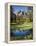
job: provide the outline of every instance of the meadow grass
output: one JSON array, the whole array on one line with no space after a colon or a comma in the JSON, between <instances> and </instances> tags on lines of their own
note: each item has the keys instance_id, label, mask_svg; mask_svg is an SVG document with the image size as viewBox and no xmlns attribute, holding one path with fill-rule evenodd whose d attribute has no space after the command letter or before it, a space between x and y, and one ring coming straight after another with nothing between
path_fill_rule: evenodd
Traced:
<instances>
[{"instance_id":1,"label":"meadow grass","mask_svg":"<svg viewBox=\"0 0 36 46\"><path fill-rule=\"evenodd\" d=\"M18 29L23 29L21 30L31 29L32 27L32 22L27 23L29 22L25 22L24 24L18 25L20 24L16 25L11 25L11 28L15 29L13 28Z\"/></svg>"}]
</instances>

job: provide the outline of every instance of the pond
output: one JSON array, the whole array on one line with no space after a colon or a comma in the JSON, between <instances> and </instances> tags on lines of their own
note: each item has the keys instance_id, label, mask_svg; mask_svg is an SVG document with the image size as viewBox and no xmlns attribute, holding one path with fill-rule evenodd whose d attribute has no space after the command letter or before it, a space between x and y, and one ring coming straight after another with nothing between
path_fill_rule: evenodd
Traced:
<instances>
[{"instance_id":1,"label":"pond","mask_svg":"<svg viewBox=\"0 0 36 46\"><path fill-rule=\"evenodd\" d=\"M21 30L23 31L20 30L16 30L14 33L11 29L10 35L13 36L24 36L28 35L33 34L33 30L31 29L27 29L29 30L23 30L25 31Z\"/></svg>"}]
</instances>

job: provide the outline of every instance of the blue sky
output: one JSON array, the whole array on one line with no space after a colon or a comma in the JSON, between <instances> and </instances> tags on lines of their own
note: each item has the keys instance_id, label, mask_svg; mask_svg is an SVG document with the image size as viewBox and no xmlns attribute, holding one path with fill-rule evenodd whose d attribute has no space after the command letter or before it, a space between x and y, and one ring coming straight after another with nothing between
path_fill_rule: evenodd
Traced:
<instances>
[{"instance_id":1,"label":"blue sky","mask_svg":"<svg viewBox=\"0 0 36 46\"><path fill-rule=\"evenodd\" d=\"M12 7L13 9L14 14L15 13L21 10L22 11L23 11L27 12L28 10L28 6L19 6L13 5ZM29 7L30 10L32 7Z\"/></svg>"}]
</instances>

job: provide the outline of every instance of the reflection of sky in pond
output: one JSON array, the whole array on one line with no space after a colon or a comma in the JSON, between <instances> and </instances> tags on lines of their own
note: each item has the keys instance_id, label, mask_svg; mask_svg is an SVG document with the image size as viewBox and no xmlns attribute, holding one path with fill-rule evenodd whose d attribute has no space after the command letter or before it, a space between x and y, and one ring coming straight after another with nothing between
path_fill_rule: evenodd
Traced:
<instances>
[{"instance_id":1,"label":"reflection of sky in pond","mask_svg":"<svg viewBox=\"0 0 36 46\"><path fill-rule=\"evenodd\" d=\"M24 31L22 30L21 32L17 30L14 32L13 31L13 35L18 36L28 35L33 33L32 30L33 29L29 29Z\"/></svg>"},{"instance_id":2,"label":"reflection of sky in pond","mask_svg":"<svg viewBox=\"0 0 36 46\"><path fill-rule=\"evenodd\" d=\"M21 6L13 5L12 7L13 9L14 14L15 13L21 10L22 11L27 12L28 10L32 10L32 6Z\"/></svg>"}]
</instances>

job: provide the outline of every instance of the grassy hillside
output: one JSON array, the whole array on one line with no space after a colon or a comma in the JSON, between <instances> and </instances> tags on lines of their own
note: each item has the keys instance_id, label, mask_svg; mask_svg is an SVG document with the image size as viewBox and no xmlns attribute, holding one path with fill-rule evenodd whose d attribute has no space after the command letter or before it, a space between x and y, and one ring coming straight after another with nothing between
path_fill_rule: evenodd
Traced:
<instances>
[{"instance_id":1,"label":"grassy hillside","mask_svg":"<svg viewBox=\"0 0 36 46\"><path fill-rule=\"evenodd\" d=\"M32 28L32 22L28 23L26 21L24 24L21 24L21 25L16 25L16 24L15 25L13 24L13 25L11 25L11 27L12 29L21 29L21 30L26 30L26 29L29 29ZM12 23L11 23L12 24Z\"/></svg>"}]
</instances>

